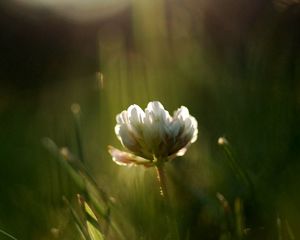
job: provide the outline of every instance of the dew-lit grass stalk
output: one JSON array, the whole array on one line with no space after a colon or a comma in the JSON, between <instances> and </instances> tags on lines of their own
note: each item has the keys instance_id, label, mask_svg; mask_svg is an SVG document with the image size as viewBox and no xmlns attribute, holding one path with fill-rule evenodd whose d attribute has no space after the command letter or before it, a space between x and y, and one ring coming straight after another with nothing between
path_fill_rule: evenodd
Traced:
<instances>
[{"instance_id":1,"label":"dew-lit grass stalk","mask_svg":"<svg viewBox=\"0 0 300 240\"><path fill-rule=\"evenodd\" d=\"M9 238L15 240L17 240L17 238L16 238L10 234L1 229L0 228L0 233Z\"/></svg>"},{"instance_id":2,"label":"dew-lit grass stalk","mask_svg":"<svg viewBox=\"0 0 300 240\"><path fill-rule=\"evenodd\" d=\"M168 192L167 190L166 179L164 165L165 164L161 163L156 165L157 178L160 186L160 192L163 197L167 200L168 200Z\"/></svg>"},{"instance_id":3,"label":"dew-lit grass stalk","mask_svg":"<svg viewBox=\"0 0 300 240\"><path fill-rule=\"evenodd\" d=\"M76 103L75 103L71 105L71 110L73 114L75 125L75 134L77 143L78 153L79 157L82 162L84 162L83 146L82 142L81 129L80 118L80 114L81 108L80 110L80 105Z\"/></svg>"},{"instance_id":4,"label":"dew-lit grass stalk","mask_svg":"<svg viewBox=\"0 0 300 240\"><path fill-rule=\"evenodd\" d=\"M218 144L222 147L228 160L228 163L231 169L236 175L237 179L249 190L252 195L253 193L253 185L251 180L244 168L241 166L235 158L233 152L229 143L227 139L223 137L220 137L218 140Z\"/></svg>"}]
</instances>

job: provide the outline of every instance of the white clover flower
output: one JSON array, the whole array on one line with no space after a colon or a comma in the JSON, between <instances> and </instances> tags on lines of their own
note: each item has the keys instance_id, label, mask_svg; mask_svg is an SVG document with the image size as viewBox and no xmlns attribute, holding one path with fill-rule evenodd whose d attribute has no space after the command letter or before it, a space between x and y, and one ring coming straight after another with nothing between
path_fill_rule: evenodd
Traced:
<instances>
[{"instance_id":1,"label":"white clover flower","mask_svg":"<svg viewBox=\"0 0 300 240\"><path fill-rule=\"evenodd\" d=\"M131 152L124 152L109 145L109 152L116 163L120 165L143 165L147 167L156 166L157 164L171 160L177 156L181 156L184 155L188 147L197 140L198 131L196 119L190 115L188 109L182 105L174 114L172 118L167 110L166 111L161 103L157 101L149 102L144 112L137 104L132 105L126 110L125 110L116 116L117 123L115 127L115 132L122 145Z\"/></svg>"}]
</instances>

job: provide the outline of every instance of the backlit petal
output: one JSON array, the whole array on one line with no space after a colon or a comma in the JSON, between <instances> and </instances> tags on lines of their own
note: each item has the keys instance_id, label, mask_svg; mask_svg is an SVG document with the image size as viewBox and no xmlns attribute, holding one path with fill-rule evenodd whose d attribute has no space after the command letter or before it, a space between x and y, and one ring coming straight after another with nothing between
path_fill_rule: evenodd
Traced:
<instances>
[{"instance_id":1,"label":"backlit petal","mask_svg":"<svg viewBox=\"0 0 300 240\"><path fill-rule=\"evenodd\" d=\"M113 161L117 163L119 165L125 166L138 165L142 165L146 167L150 167L154 165L153 164L151 161L141 157L135 155L127 152L122 151L112 146L108 146L108 151L112 157Z\"/></svg>"},{"instance_id":2,"label":"backlit petal","mask_svg":"<svg viewBox=\"0 0 300 240\"><path fill-rule=\"evenodd\" d=\"M131 124L133 125L142 124L144 120L145 114L144 112L138 105L134 104L129 107L127 111L128 115L128 119L130 123Z\"/></svg>"}]
</instances>

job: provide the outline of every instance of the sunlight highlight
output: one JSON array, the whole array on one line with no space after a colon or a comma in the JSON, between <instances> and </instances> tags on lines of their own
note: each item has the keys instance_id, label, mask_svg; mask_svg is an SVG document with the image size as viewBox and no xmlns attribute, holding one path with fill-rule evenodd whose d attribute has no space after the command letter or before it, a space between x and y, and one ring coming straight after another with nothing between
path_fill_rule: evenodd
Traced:
<instances>
[{"instance_id":1,"label":"sunlight highlight","mask_svg":"<svg viewBox=\"0 0 300 240\"><path fill-rule=\"evenodd\" d=\"M84 1L78 0L16 0L16 2L26 5L39 8L45 8L51 10L60 15L75 21L91 21L112 16L121 11L129 4L130 0L88 0Z\"/></svg>"}]
</instances>

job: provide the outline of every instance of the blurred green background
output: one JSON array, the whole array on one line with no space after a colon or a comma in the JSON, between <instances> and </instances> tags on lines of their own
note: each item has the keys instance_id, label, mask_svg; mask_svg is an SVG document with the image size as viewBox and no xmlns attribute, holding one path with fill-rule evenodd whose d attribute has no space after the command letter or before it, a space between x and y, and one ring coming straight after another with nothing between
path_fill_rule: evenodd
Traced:
<instances>
[{"instance_id":1,"label":"blurred green background","mask_svg":"<svg viewBox=\"0 0 300 240\"><path fill-rule=\"evenodd\" d=\"M245 198L245 225L250 232L247 239L299 239L300 165L299 161L300 141L300 54L300 5L297 1L241 0L210 1L206 0L148 0L80 1L22 1L14 0L0 3L0 170L0 229L20 239L56 239L52 229L60 229L59 239L81 239L76 232L61 200L63 195L71 198L78 192L78 187L44 147L41 140L45 137L51 138L61 147L67 147L78 156L73 117L69 107L75 102L81 105L81 135L86 166L102 188L116 201L115 216L128 239L177 239L166 234L162 227L165 223L164 214L159 198L154 169L126 168L115 165L107 152L107 145L121 146L114 134L115 115L134 103L144 108L150 100L160 100L171 113L182 105L187 106L199 125L199 137L184 157L178 158L167 166L168 181L172 192L176 223L172 223L180 239L222 239L222 222L218 212L216 192L224 195L231 205L238 196ZM253 183L255 194L244 197L244 192L227 163L226 157L217 143L219 136L225 136L230 143L237 161L246 171ZM0 239L8 239L0 233Z\"/></svg>"}]
</instances>

